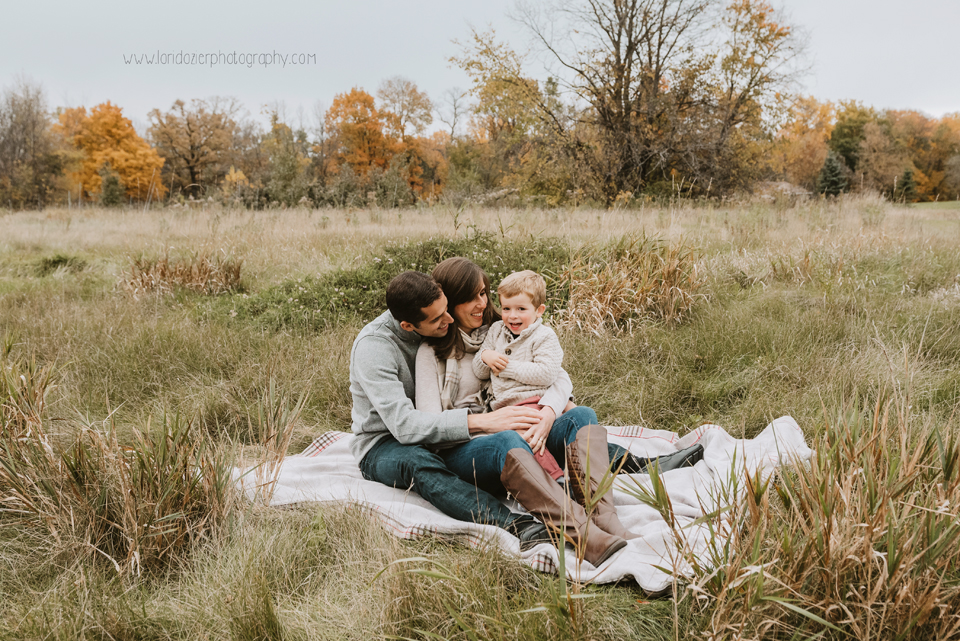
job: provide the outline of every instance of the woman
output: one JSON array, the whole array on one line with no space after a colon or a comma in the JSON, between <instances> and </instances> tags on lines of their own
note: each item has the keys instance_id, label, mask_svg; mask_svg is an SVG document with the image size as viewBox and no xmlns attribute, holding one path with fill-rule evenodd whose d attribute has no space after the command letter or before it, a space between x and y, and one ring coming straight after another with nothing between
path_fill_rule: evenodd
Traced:
<instances>
[{"instance_id":1,"label":"woman","mask_svg":"<svg viewBox=\"0 0 960 641\"><path fill-rule=\"evenodd\" d=\"M587 559L596 566L626 544L624 539L637 538L620 523L609 490L596 497L600 481L609 468L610 456L628 471L640 472L646 463L618 446L606 443L606 430L598 425L594 411L587 407L577 407L568 402L573 386L564 372L560 379L540 400L542 417L540 424L522 433L508 431L480 436L465 444L439 451L451 471L493 493L509 492L528 510L547 524L564 530L571 540L584 545ZM501 317L489 300L489 279L480 267L467 258L449 258L437 265L432 275L444 291L454 323L447 335L421 344L416 363L416 402L418 410L436 412L457 408L485 411L484 385L474 375L470 364L490 325ZM533 447L547 449L561 466L567 463L571 480L571 490L578 503L571 502L562 486L554 481L535 460ZM584 504L592 504L592 513L587 517ZM588 522L593 524L589 538L586 534Z\"/></svg>"}]
</instances>

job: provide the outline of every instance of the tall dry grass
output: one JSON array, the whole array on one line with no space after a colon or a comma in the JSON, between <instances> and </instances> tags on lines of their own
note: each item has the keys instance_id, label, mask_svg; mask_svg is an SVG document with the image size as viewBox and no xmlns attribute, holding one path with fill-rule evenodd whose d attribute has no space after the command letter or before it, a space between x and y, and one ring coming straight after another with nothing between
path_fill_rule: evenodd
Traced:
<instances>
[{"instance_id":1,"label":"tall dry grass","mask_svg":"<svg viewBox=\"0 0 960 641\"><path fill-rule=\"evenodd\" d=\"M730 478L722 505L732 506L707 516L712 534L710 556L683 558L697 574L678 596L709 617L705 635L711 639L774 638L952 639L960 633L960 528L956 508L960 495L960 446L955 423L911 429L906 400L878 397L872 409L851 406L814 441L815 455L809 465L781 472L774 479L750 475ZM636 491L642 500L658 508L673 526L679 550L687 549L683 524L673 517L668 494L654 481L654 492Z\"/></svg>"},{"instance_id":2,"label":"tall dry grass","mask_svg":"<svg viewBox=\"0 0 960 641\"><path fill-rule=\"evenodd\" d=\"M179 259L170 257L169 252L157 258L138 257L133 259L129 269L120 280L120 286L135 296L151 293L164 294L172 294L178 288L201 294L216 295L239 289L241 285L241 275L242 259L234 259L219 253L215 256L205 253L196 254Z\"/></svg>"},{"instance_id":3,"label":"tall dry grass","mask_svg":"<svg viewBox=\"0 0 960 641\"><path fill-rule=\"evenodd\" d=\"M120 444L115 426L108 417L100 426L83 420L71 444L64 446L49 437L44 426L46 421L41 400L52 384L50 369L38 376L35 363L11 360L8 354L2 363L7 384L0 399L4 412L0 435L0 514L7 525L11 522L46 532L53 552L96 561L108 560L118 574L139 574L165 568L197 543L216 533L233 505L232 457L205 438L195 435L192 423L176 416L135 431L132 444Z\"/></svg>"},{"instance_id":4,"label":"tall dry grass","mask_svg":"<svg viewBox=\"0 0 960 641\"><path fill-rule=\"evenodd\" d=\"M670 323L683 320L698 299L704 296L699 292L704 282L699 270L699 261L695 249L680 243L670 245L642 236L625 237L603 252L593 249L582 249L576 254L558 277L565 301L555 320L557 327L598 333L608 329L631 328L635 322L653 319Z\"/></svg>"},{"instance_id":5,"label":"tall dry grass","mask_svg":"<svg viewBox=\"0 0 960 641\"><path fill-rule=\"evenodd\" d=\"M617 211L569 210L240 211L236 210L129 212L91 209L6 214L0 222L0 333L6 338L3 396L5 460L18 467L0 483L7 511L0 514L0 636L12 638L467 638L586 639L768 638L931 637L950 635L954 622L956 555L946 542L956 534L955 472L948 470L960 397L960 225L955 214L850 199L837 202L677 205ZM350 424L349 349L360 322L321 328L270 326L242 314L241 302L299 278L362 268L392 245L443 235L464 241L479 231L522 248L530 238L558 238L587 265L589 248L614 248L623 237L657 239L661 253L681 245L691 251L666 281L697 298L676 323L663 321L673 307L667 294L652 296L666 312L648 311L630 291L658 291L621 283L632 269L639 284L661 267L634 253L605 274L608 289L620 297L591 304L598 309L622 304L633 332L560 332L577 397L608 423L639 423L683 432L707 419L747 438L783 412L795 416L819 454L812 466L769 482L739 479L745 501L717 522L719 564L700 573L677 600L651 600L632 586L577 586L532 571L493 551L442 540L398 541L360 511L327 507L280 511L219 501L216 490L190 485L217 476L188 474L201 461L232 461L262 462L265 490L278 457L303 447L318 433ZM126 296L115 286L129 271L130 255L228 255L243 259L243 289L209 297L173 284L174 296ZM856 413L843 399L873 399ZM591 262L614 265L615 252ZM682 284L695 274L698 288Z\"/></svg>"}]
</instances>

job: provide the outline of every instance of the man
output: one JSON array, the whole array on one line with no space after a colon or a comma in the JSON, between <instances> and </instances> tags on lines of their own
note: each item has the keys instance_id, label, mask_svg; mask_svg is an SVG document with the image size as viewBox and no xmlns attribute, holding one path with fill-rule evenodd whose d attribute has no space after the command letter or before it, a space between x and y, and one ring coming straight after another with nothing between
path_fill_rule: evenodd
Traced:
<instances>
[{"instance_id":1,"label":"man","mask_svg":"<svg viewBox=\"0 0 960 641\"><path fill-rule=\"evenodd\" d=\"M411 489L446 514L458 520L497 525L509 531L520 540L522 550L551 540L546 528L532 517L513 513L492 495L461 479L447 468L442 459L424 446L442 444L451 445L468 441L472 433L527 429L537 424L541 418L534 408L510 407L493 413L468 415L466 409L451 410L438 414L419 412L414 407L415 357L422 337L444 337L453 320L447 312L447 300L439 286L430 276L417 272L404 272L390 281L386 294L388 310L361 330L353 345L350 364L350 389L353 397L352 428L355 436L350 446L365 478L403 489Z\"/></svg>"}]
</instances>

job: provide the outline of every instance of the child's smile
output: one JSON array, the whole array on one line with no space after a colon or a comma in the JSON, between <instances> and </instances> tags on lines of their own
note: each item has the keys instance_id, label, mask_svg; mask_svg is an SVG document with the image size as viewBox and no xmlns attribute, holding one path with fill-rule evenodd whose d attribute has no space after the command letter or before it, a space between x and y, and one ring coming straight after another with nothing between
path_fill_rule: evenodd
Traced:
<instances>
[{"instance_id":1,"label":"child's smile","mask_svg":"<svg viewBox=\"0 0 960 641\"><path fill-rule=\"evenodd\" d=\"M501 296L502 318L504 324L514 335L519 334L541 317L545 310L545 305L534 307L528 295L523 292L514 296Z\"/></svg>"}]
</instances>

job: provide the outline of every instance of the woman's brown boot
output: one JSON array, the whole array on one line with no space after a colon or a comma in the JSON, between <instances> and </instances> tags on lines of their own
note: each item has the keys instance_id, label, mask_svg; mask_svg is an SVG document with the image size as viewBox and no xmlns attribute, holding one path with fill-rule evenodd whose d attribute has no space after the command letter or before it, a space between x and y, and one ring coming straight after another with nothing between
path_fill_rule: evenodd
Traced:
<instances>
[{"instance_id":1,"label":"woman's brown boot","mask_svg":"<svg viewBox=\"0 0 960 641\"><path fill-rule=\"evenodd\" d=\"M605 492L602 497L595 496L601 480L609 471L609 454L607 444L607 431L599 425L591 425L580 428L573 443L567 444L565 453L571 493L579 504L586 507L588 496L591 502L595 501L590 518L601 529L624 539L638 539L640 535L631 532L620 522L612 496L612 488Z\"/></svg>"},{"instance_id":2,"label":"woman's brown boot","mask_svg":"<svg viewBox=\"0 0 960 641\"><path fill-rule=\"evenodd\" d=\"M507 452L505 464L501 472L501 481L506 489L531 513L573 545L585 560L598 567L613 554L627 545L624 539L604 531L596 525L591 526L590 521L582 507L570 499L561 486L553 480L525 449L516 448Z\"/></svg>"}]
</instances>

